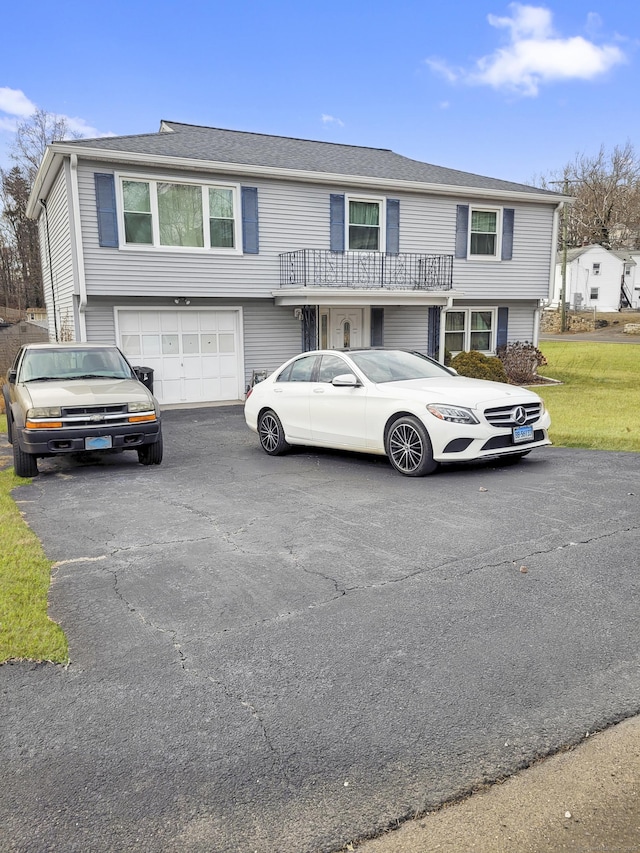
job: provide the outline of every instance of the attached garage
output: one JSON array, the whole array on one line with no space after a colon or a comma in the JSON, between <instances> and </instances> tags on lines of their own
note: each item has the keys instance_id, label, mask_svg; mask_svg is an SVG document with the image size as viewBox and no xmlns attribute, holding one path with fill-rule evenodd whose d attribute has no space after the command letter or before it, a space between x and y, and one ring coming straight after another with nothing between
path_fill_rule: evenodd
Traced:
<instances>
[{"instance_id":1,"label":"attached garage","mask_svg":"<svg viewBox=\"0 0 640 853\"><path fill-rule=\"evenodd\" d=\"M131 363L151 368L154 372L154 393L161 404L173 404L237 400L243 397L242 311L238 308L209 310L197 308L164 309L160 308L136 310L115 308L115 321L119 345Z\"/></svg>"}]
</instances>

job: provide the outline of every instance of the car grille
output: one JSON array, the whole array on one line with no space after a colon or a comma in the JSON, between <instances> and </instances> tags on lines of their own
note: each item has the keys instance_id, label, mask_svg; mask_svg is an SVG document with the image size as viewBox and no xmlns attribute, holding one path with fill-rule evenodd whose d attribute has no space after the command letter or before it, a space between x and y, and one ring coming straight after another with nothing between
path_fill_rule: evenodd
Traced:
<instances>
[{"instance_id":1,"label":"car grille","mask_svg":"<svg viewBox=\"0 0 640 853\"><path fill-rule=\"evenodd\" d=\"M61 416L65 426L72 426L76 427L89 426L98 426L104 424L108 424L127 423L129 415L126 403L120 405L98 406L70 407L63 407L61 410Z\"/></svg>"},{"instance_id":2,"label":"car grille","mask_svg":"<svg viewBox=\"0 0 640 853\"><path fill-rule=\"evenodd\" d=\"M515 405L504 406L486 409L484 413L485 417L491 426L498 428L509 428L533 423L538 420L541 414L541 403L534 402L520 405ZM525 414L525 420L520 419L516 420L516 410L523 409Z\"/></svg>"}]
</instances>

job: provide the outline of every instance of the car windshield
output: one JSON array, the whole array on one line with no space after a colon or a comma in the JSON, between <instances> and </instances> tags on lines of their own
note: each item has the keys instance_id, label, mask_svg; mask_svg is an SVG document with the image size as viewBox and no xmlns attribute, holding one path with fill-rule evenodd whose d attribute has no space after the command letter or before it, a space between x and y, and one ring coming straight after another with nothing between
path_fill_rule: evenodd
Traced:
<instances>
[{"instance_id":1,"label":"car windshield","mask_svg":"<svg viewBox=\"0 0 640 853\"><path fill-rule=\"evenodd\" d=\"M123 379L131 379L131 368L116 347L95 348L62 348L56 349L35 349L26 351L21 364L19 381L25 382L34 381L68 380L94 378Z\"/></svg>"},{"instance_id":2,"label":"car windshield","mask_svg":"<svg viewBox=\"0 0 640 853\"><path fill-rule=\"evenodd\" d=\"M377 383L430 378L440 378L451 375L446 369L436 362L419 353L399 350L366 350L348 353L350 357L370 381Z\"/></svg>"}]
</instances>

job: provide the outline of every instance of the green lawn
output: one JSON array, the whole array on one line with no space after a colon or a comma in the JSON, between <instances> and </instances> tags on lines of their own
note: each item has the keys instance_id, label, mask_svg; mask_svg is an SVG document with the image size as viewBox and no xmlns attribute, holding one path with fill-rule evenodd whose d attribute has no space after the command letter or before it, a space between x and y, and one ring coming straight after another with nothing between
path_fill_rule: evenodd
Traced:
<instances>
[{"instance_id":1,"label":"green lawn","mask_svg":"<svg viewBox=\"0 0 640 853\"><path fill-rule=\"evenodd\" d=\"M541 343L540 347L549 364L538 369L540 374L562 381L562 385L535 388L547 405L552 421L550 436L554 443L561 446L620 451L640 451L640 345L627 344L555 341Z\"/></svg>"}]
</instances>

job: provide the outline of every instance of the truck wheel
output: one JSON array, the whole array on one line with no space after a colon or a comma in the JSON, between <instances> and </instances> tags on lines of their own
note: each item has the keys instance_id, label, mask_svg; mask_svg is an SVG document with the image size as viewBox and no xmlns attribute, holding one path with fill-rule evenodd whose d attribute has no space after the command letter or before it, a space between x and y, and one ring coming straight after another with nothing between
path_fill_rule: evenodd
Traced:
<instances>
[{"instance_id":1,"label":"truck wheel","mask_svg":"<svg viewBox=\"0 0 640 853\"><path fill-rule=\"evenodd\" d=\"M143 465L161 464L163 455L163 443L162 434L160 433L156 442L152 444L145 445L138 449L138 461Z\"/></svg>"},{"instance_id":2,"label":"truck wheel","mask_svg":"<svg viewBox=\"0 0 640 853\"><path fill-rule=\"evenodd\" d=\"M13 450L14 470L17 477L30 478L38 475L37 459L34 455L23 452L19 445L18 437L15 435L13 443Z\"/></svg>"}]
</instances>

